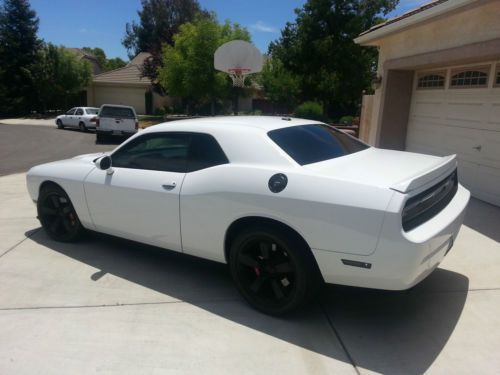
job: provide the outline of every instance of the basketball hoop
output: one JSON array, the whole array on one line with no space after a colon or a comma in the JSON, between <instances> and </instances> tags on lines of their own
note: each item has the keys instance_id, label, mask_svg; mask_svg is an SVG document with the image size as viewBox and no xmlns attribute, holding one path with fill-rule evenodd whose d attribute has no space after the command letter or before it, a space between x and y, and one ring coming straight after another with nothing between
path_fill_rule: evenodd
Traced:
<instances>
[{"instance_id":1,"label":"basketball hoop","mask_svg":"<svg viewBox=\"0 0 500 375\"><path fill-rule=\"evenodd\" d=\"M233 83L233 87L244 87L245 78L247 74L251 73L251 69L245 68L230 68L229 70L228 68L228 73L231 78Z\"/></svg>"},{"instance_id":2,"label":"basketball hoop","mask_svg":"<svg viewBox=\"0 0 500 375\"><path fill-rule=\"evenodd\" d=\"M247 75L260 72L263 66L263 57L259 50L252 44L246 41L240 40L233 40L222 45L214 52L214 68L229 75L232 79L233 87L244 87L245 79ZM233 111L236 116L239 110L239 100L240 90L233 89Z\"/></svg>"}]
</instances>

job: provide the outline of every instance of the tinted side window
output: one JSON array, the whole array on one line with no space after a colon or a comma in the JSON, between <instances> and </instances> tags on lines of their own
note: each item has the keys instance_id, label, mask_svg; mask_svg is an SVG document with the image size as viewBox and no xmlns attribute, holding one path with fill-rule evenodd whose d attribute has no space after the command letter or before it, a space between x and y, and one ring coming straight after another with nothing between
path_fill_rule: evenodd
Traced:
<instances>
[{"instance_id":1,"label":"tinted side window","mask_svg":"<svg viewBox=\"0 0 500 375\"><path fill-rule=\"evenodd\" d=\"M76 108L72 108L66 112L66 115L73 115L74 113Z\"/></svg>"},{"instance_id":2,"label":"tinted side window","mask_svg":"<svg viewBox=\"0 0 500 375\"><path fill-rule=\"evenodd\" d=\"M83 110L80 108L78 108L75 113L75 115L76 115L78 116L83 115Z\"/></svg>"},{"instance_id":3,"label":"tinted side window","mask_svg":"<svg viewBox=\"0 0 500 375\"><path fill-rule=\"evenodd\" d=\"M268 133L269 137L281 148L297 162L301 165L309 164L339 157L360 151L369 148L369 146L327 125L319 125L303 125L273 130Z\"/></svg>"},{"instance_id":4,"label":"tinted side window","mask_svg":"<svg viewBox=\"0 0 500 375\"><path fill-rule=\"evenodd\" d=\"M189 143L189 135L176 133L160 133L156 134L149 134L140 136L111 155L113 167L136 169L152 170L173 172L186 173L187 158Z\"/></svg>"},{"instance_id":5,"label":"tinted side window","mask_svg":"<svg viewBox=\"0 0 500 375\"><path fill-rule=\"evenodd\" d=\"M191 172L223 164L230 163L219 144L211 135L199 133L191 133L191 139L188 163L188 172Z\"/></svg>"}]
</instances>

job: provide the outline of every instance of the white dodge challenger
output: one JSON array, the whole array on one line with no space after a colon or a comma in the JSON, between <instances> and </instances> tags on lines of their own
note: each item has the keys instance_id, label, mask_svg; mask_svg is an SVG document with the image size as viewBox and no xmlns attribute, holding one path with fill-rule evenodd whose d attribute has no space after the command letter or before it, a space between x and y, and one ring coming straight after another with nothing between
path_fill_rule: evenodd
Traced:
<instances>
[{"instance_id":1,"label":"white dodge challenger","mask_svg":"<svg viewBox=\"0 0 500 375\"><path fill-rule=\"evenodd\" d=\"M405 152L377 149L325 124L309 120L272 117L215 117L172 122L151 127L137 134L108 154L91 154L33 167L26 176L29 194L37 206L39 220L49 236L58 241L75 241L88 229L228 264L237 289L251 305L263 312L276 315L288 312L305 303L323 282L362 287L395 290L407 289L418 283L433 271L451 248L461 226L470 194L458 183L456 156L438 157Z\"/></svg>"}]
</instances>

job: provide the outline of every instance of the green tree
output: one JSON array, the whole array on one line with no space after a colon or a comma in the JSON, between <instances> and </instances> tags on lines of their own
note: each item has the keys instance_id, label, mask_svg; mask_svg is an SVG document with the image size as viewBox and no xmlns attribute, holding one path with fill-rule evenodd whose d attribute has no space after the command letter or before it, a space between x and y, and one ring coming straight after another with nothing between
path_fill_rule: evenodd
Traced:
<instances>
[{"instance_id":1,"label":"green tree","mask_svg":"<svg viewBox=\"0 0 500 375\"><path fill-rule=\"evenodd\" d=\"M33 71L33 78L36 83L35 88L35 93L39 99L38 106L41 111L49 109L63 109L68 105L67 101L69 97L77 94L88 86L92 78L92 70L90 64L86 61L80 59L74 54L68 51L63 47L59 47L49 43L41 48L38 53L37 63L36 67Z\"/></svg>"},{"instance_id":2,"label":"green tree","mask_svg":"<svg viewBox=\"0 0 500 375\"><path fill-rule=\"evenodd\" d=\"M123 67L127 64L124 60L118 57L115 58L107 59L106 64L106 71L117 69Z\"/></svg>"},{"instance_id":3,"label":"green tree","mask_svg":"<svg viewBox=\"0 0 500 375\"><path fill-rule=\"evenodd\" d=\"M300 82L297 76L285 69L281 60L269 56L264 66L259 78L260 82L264 88L266 95L270 101L282 108L288 107L293 108L298 103L298 99L300 96Z\"/></svg>"},{"instance_id":4,"label":"green tree","mask_svg":"<svg viewBox=\"0 0 500 375\"><path fill-rule=\"evenodd\" d=\"M142 10L138 11L139 23L134 22L126 24L126 29L122 44L126 48L131 59L141 52L148 52L152 54L151 58L144 62L143 75L155 80L157 76L157 72L158 68L161 64L161 55L163 44L173 45L174 41L174 35L179 31L182 24L193 21L198 14L208 15L208 12L202 10L197 0L141 0Z\"/></svg>"},{"instance_id":5,"label":"green tree","mask_svg":"<svg viewBox=\"0 0 500 375\"><path fill-rule=\"evenodd\" d=\"M41 43L37 36L39 20L27 0L4 0L0 10L0 115L16 115L28 112L36 100L33 91L33 83L31 71L36 63L37 52Z\"/></svg>"},{"instance_id":6,"label":"green tree","mask_svg":"<svg viewBox=\"0 0 500 375\"><path fill-rule=\"evenodd\" d=\"M223 24L218 23L214 14L209 17L199 17L192 23L186 23L180 27L179 33L174 36L174 46L166 45L163 50L162 65L159 70L159 82L170 95L182 97L198 105L211 104L213 114L215 103L228 97L231 91L231 86L226 74L216 71L213 66L213 57L217 48L224 43L235 39L250 41L250 35L246 29L237 24L232 24L228 20Z\"/></svg>"},{"instance_id":7,"label":"green tree","mask_svg":"<svg viewBox=\"0 0 500 375\"><path fill-rule=\"evenodd\" d=\"M269 50L273 57L281 61L284 68L299 79L301 101L312 100L322 102L326 112L331 117L357 113L362 91L369 87L377 56L376 51L356 45L353 40L362 32L380 21L380 14L384 15L394 9L399 0L308 0L302 9L295 10L297 15L295 22L286 24L278 41L271 44Z\"/></svg>"},{"instance_id":8,"label":"green tree","mask_svg":"<svg viewBox=\"0 0 500 375\"><path fill-rule=\"evenodd\" d=\"M94 56L98 61L103 71L108 71L120 68L125 66L126 62L120 58L116 58L108 59L104 51L100 48L83 47L82 50Z\"/></svg>"}]
</instances>

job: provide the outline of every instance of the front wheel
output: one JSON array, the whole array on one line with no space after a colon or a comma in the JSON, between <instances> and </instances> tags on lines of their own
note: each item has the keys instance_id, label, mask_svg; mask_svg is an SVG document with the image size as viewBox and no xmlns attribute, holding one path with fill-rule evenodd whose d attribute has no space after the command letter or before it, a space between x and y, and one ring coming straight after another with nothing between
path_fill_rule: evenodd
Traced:
<instances>
[{"instance_id":1,"label":"front wheel","mask_svg":"<svg viewBox=\"0 0 500 375\"><path fill-rule=\"evenodd\" d=\"M229 262L231 274L237 288L244 298L254 307L264 313L274 315L283 315L296 309L309 300L318 288L320 278L312 254L305 244L294 236L279 229L265 227L248 229L237 236L231 245Z\"/></svg>"},{"instance_id":2,"label":"front wheel","mask_svg":"<svg viewBox=\"0 0 500 375\"><path fill-rule=\"evenodd\" d=\"M61 120L59 118L56 122L57 128L59 129L63 129L64 127L64 126Z\"/></svg>"},{"instance_id":3,"label":"front wheel","mask_svg":"<svg viewBox=\"0 0 500 375\"><path fill-rule=\"evenodd\" d=\"M58 241L67 242L73 242L79 239L85 230L81 224L74 208L68 196L63 189L55 185L52 185L42 189L37 204L38 217L43 228L50 237Z\"/></svg>"}]
</instances>

